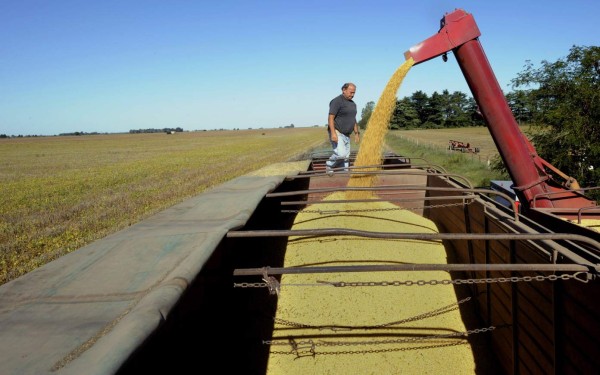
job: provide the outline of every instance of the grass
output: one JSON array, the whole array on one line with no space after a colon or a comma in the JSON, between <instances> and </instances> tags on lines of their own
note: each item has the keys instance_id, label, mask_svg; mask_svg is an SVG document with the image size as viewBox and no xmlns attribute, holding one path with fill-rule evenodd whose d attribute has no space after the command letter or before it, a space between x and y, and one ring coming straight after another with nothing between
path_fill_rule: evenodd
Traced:
<instances>
[{"instance_id":1,"label":"grass","mask_svg":"<svg viewBox=\"0 0 600 375\"><path fill-rule=\"evenodd\" d=\"M78 248L142 220L153 214L198 194L210 187L273 163L299 159L311 149L327 147L326 131L322 128L278 129L225 131L143 134L122 134L62 137L13 138L0 140L0 284L3 284Z\"/></svg>"},{"instance_id":2,"label":"grass","mask_svg":"<svg viewBox=\"0 0 600 375\"><path fill-rule=\"evenodd\" d=\"M482 129L487 132L487 128L463 128L453 131L460 131L460 134L453 134L446 132L442 132L438 129L432 130L406 131L399 130L388 132L385 139L387 149L391 150L397 154L411 157L413 159L420 158L424 160L414 160L414 163L431 164L440 166L450 173L458 174L468 179L476 187L482 187L489 188L490 180L497 180L508 179L509 177L501 173L491 170L488 163L498 154L488 132L489 139L476 137L469 132L474 131L478 134ZM483 151L477 154L471 153L463 153L446 149L449 139L470 141L465 140L479 138L479 142L470 142L474 146L481 147Z\"/></svg>"}]
</instances>

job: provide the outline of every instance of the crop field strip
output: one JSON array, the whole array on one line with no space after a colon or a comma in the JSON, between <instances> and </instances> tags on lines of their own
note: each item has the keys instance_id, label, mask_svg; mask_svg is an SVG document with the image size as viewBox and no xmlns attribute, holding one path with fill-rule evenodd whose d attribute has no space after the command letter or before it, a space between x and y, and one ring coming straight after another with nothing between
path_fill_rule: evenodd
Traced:
<instances>
[{"instance_id":1,"label":"crop field strip","mask_svg":"<svg viewBox=\"0 0 600 375\"><path fill-rule=\"evenodd\" d=\"M323 127L249 130L140 134L119 134L84 136L11 138L0 141L0 285L5 283L61 256L126 227L214 186L272 163L296 160L312 149L327 147L327 136Z\"/></svg>"},{"instance_id":2,"label":"crop field strip","mask_svg":"<svg viewBox=\"0 0 600 375\"><path fill-rule=\"evenodd\" d=\"M404 130L400 131L396 130L390 132L391 136L401 138L417 144L422 147L433 148L440 150L446 150L450 154L454 153L457 151L447 150L449 140L458 140L466 143L470 143L471 146L480 148L479 154L472 154L468 157L479 159L478 160L487 164L487 159L491 160L499 154L487 127L471 127L469 128L426 129L422 130Z\"/></svg>"}]
</instances>

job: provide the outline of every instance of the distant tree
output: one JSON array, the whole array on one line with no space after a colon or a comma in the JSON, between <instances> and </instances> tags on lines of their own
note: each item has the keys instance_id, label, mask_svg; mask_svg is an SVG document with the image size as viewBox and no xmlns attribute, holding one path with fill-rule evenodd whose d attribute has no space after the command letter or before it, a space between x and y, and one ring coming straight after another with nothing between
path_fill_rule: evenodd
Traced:
<instances>
[{"instance_id":1,"label":"distant tree","mask_svg":"<svg viewBox=\"0 0 600 375\"><path fill-rule=\"evenodd\" d=\"M413 107L417 112L420 124L424 124L426 122L429 115L428 112L428 106L429 98L427 94L419 90L415 92L410 96L410 100L412 103Z\"/></svg>"},{"instance_id":2,"label":"distant tree","mask_svg":"<svg viewBox=\"0 0 600 375\"><path fill-rule=\"evenodd\" d=\"M519 124L527 123L531 122L533 113L535 109L535 103L531 100L532 96L529 90L520 90L507 93L505 96L508 104L515 118Z\"/></svg>"},{"instance_id":3,"label":"distant tree","mask_svg":"<svg viewBox=\"0 0 600 375\"><path fill-rule=\"evenodd\" d=\"M445 117L445 98L436 91L435 91L429 99L426 109L427 116L425 121L423 125L424 128L440 128L443 126Z\"/></svg>"},{"instance_id":4,"label":"distant tree","mask_svg":"<svg viewBox=\"0 0 600 375\"><path fill-rule=\"evenodd\" d=\"M474 98L469 97L465 106L465 110L469 118L470 126L485 126L485 121L478 105Z\"/></svg>"},{"instance_id":5,"label":"distant tree","mask_svg":"<svg viewBox=\"0 0 600 375\"><path fill-rule=\"evenodd\" d=\"M409 129L418 128L421 123L416 109L415 108L412 101L406 97L400 100L397 100L395 108L390 121L390 129Z\"/></svg>"},{"instance_id":6,"label":"distant tree","mask_svg":"<svg viewBox=\"0 0 600 375\"><path fill-rule=\"evenodd\" d=\"M567 56L554 62L542 61L540 68L535 68L531 62L527 61L525 69L512 80L513 88L523 88L527 90L514 94L524 96L530 105L532 123L538 130L530 137L537 150L542 157L560 170L577 179L582 186L596 186L600 184L600 114L600 72L598 68L600 61L600 46L589 47L573 46Z\"/></svg>"},{"instance_id":7,"label":"distant tree","mask_svg":"<svg viewBox=\"0 0 600 375\"><path fill-rule=\"evenodd\" d=\"M374 110L375 106L375 102L371 101L369 101L362 110L361 113L361 118L358 123L359 128L364 130L367 126L369 120Z\"/></svg>"},{"instance_id":8,"label":"distant tree","mask_svg":"<svg viewBox=\"0 0 600 375\"><path fill-rule=\"evenodd\" d=\"M443 94L445 98L445 116L444 127L454 127L452 128L469 126L473 125L469 111L469 102L466 94L458 91L454 92L451 94L446 90L444 90Z\"/></svg>"}]
</instances>

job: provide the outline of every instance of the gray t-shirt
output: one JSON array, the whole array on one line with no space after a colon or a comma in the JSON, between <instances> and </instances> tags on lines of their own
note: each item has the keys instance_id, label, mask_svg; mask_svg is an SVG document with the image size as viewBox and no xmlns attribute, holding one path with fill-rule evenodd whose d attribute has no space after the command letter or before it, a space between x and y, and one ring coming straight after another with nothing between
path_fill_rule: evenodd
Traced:
<instances>
[{"instance_id":1,"label":"gray t-shirt","mask_svg":"<svg viewBox=\"0 0 600 375\"><path fill-rule=\"evenodd\" d=\"M339 95L330 101L329 108L329 114L336 116L334 120L336 130L346 135L350 135L352 132L356 123L356 119L357 109L354 101L346 99L343 95Z\"/></svg>"}]
</instances>

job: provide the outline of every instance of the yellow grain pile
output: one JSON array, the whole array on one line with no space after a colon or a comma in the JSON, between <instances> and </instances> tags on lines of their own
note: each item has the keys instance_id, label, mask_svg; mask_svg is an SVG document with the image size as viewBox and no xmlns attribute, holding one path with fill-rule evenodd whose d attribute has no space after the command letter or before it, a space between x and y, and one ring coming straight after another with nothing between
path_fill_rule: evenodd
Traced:
<instances>
[{"instance_id":1,"label":"yellow grain pile","mask_svg":"<svg viewBox=\"0 0 600 375\"><path fill-rule=\"evenodd\" d=\"M271 164L259 169L246 174L246 176L258 176L265 177L281 175L285 176L290 175L297 174L295 173L306 171L310 163L310 160L299 160L301 161L289 162L284 162Z\"/></svg>"},{"instance_id":2,"label":"yellow grain pile","mask_svg":"<svg viewBox=\"0 0 600 375\"><path fill-rule=\"evenodd\" d=\"M466 330L458 308L457 296L452 285L336 287L317 282L373 282L419 280L450 280L449 274L444 271L419 272L409 271L390 272L364 272L309 274L287 274L282 276L275 326L268 364L268 373L273 375L284 374L470 374L475 372L473 350L463 336L447 337ZM284 267L432 263L446 263L446 253L441 242L409 240L377 239L343 236L329 237L290 237L284 263ZM345 228L371 231L436 233L437 229L433 222L406 210L389 210L397 207L388 202L321 204L309 206L297 216L293 229ZM339 214L322 215L314 211L341 210ZM326 199L346 199L345 193L335 193ZM348 213L342 211L365 209L369 211Z\"/></svg>"},{"instance_id":3,"label":"yellow grain pile","mask_svg":"<svg viewBox=\"0 0 600 375\"><path fill-rule=\"evenodd\" d=\"M600 220L598 219L582 219L580 225L597 231L600 231ZM574 221L575 223L578 221Z\"/></svg>"},{"instance_id":4,"label":"yellow grain pile","mask_svg":"<svg viewBox=\"0 0 600 375\"><path fill-rule=\"evenodd\" d=\"M413 59L409 58L397 69L388 82L369 120L368 125L364 133L363 139L355 161L353 166L364 166L380 164L383 151L383 146L384 138L388 130L390 120L396 105L396 94L405 76L414 63ZM370 187L374 185L374 175L359 176L355 175L349 181L348 186L353 187ZM370 195L364 192L352 192L349 196L356 198L364 198ZM369 168L364 168L360 170L369 170Z\"/></svg>"}]
</instances>

